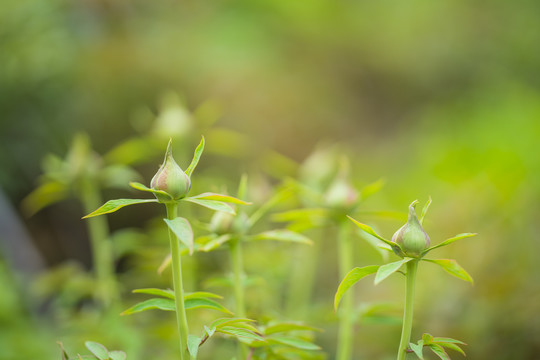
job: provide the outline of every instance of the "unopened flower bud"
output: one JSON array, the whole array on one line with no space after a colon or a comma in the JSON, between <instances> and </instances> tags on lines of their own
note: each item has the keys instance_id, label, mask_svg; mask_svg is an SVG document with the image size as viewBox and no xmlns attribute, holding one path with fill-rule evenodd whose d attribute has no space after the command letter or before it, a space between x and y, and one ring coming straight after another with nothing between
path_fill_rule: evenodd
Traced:
<instances>
[{"instance_id":1,"label":"unopened flower bud","mask_svg":"<svg viewBox=\"0 0 540 360\"><path fill-rule=\"evenodd\" d=\"M348 208L354 205L358 198L358 194L354 188L344 176L339 175L333 182L330 186L325 196L327 204L332 207L341 208Z\"/></svg>"},{"instance_id":2,"label":"unopened flower bud","mask_svg":"<svg viewBox=\"0 0 540 360\"><path fill-rule=\"evenodd\" d=\"M171 142L170 140L166 153L165 158L163 163L151 181L151 188L155 190L160 190L166 192L175 200L181 199L187 195L191 186L191 182L188 176L180 167L173 158ZM162 199L163 195L155 194L159 201L170 201L170 199Z\"/></svg>"},{"instance_id":3,"label":"unopened flower bud","mask_svg":"<svg viewBox=\"0 0 540 360\"><path fill-rule=\"evenodd\" d=\"M415 211L415 207L418 201L416 199L409 207L408 222L398 230L392 237L392 241L400 245L404 253L403 256L415 257L419 257L423 250L427 249L430 245L430 239L422 227Z\"/></svg>"}]
</instances>

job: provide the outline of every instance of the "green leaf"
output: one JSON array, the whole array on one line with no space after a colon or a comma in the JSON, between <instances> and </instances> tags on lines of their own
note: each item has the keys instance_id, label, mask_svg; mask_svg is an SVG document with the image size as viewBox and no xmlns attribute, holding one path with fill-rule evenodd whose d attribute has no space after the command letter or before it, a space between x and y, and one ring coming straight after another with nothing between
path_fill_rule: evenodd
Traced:
<instances>
[{"instance_id":1,"label":"green leaf","mask_svg":"<svg viewBox=\"0 0 540 360\"><path fill-rule=\"evenodd\" d=\"M191 198L184 198L182 200L191 202L208 208L217 211L221 211L229 213L235 215L236 213L233 208L229 205L223 202L212 200L203 200Z\"/></svg>"},{"instance_id":2,"label":"green leaf","mask_svg":"<svg viewBox=\"0 0 540 360\"><path fill-rule=\"evenodd\" d=\"M175 296L173 290L168 289L148 288L144 288L142 289L136 289L131 292L136 293L137 293L153 295L160 296L171 299L175 300Z\"/></svg>"},{"instance_id":3,"label":"green leaf","mask_svg":"<svg viewBox=\"0 0 540 360\"><path fill-rule=\"evenodd\" d=\"M215 193L207 192L195 196L189 197L189 199L208 200L213 200L228 203L232 203L242 205L249 205L253 204L251 202L247 202L231 196ZM183 199L187 201L188 198Z\"/></svg>"},{"instance_id":4,"label":"green leaf","mask_svg":"<svg viewBox=\"0 0 540 360\"><path fill-rule=\"evenodd\" d=\"M224 327L217 328L216 331L225 334L231 335L241 339L251 340L264 341L264 340L261 336L256 333L255 332L240 328L228 326L224 326Z\"/></svg>"},{"instance_id":5,"label":"green leaf","mask_svg":"<svg viewBox=\"0 0 540 360\"><path fill-rule=\"evenodd\" d=\"M60 181L47 181L39 186L23 199L22 206L23 210L28 217L33 215L42 209L48 206L58 202L64 199L69 195L68 186Z\"/></svg>"},{"instance_id":6,"label":"green leaf","mask_svg":"<svg viewBox=\"0 0 540 360\"><path fill-rule=\"evenodd\" d=\"M432 343L434 338L433 337L433 336L428 333L424 333L422 336L422 340L424 344L424 345L428 345Z\"/></svg>"},{"instance_id":7,"label":"green leaf","mask_svg":"<svg viewBox=\"0 0 540 360\"><path fill-rule=\"evenodd\" d=\"M438 265L442 267L445 271L454 276L463 280L473 283L473 280L471 276L458 264L456 260L450 259L439 259L435 260L427 259L422 259L424 260Z\"/></svg>"},{"instance_id":8,"label":"green leaf","mask_svg":"<svg viewBox=\"0 0 540 360\"><path fill-rule=\"evenodd\" d=\"M417 343L419 344L410 343L409 345L411 349L417 356L420 360L422 360L424 359L423 354L423 340L421 340Z\"/></svg>"},{"instance_id":9,"label":"green leaf","mask_svg":"<svg viewBox=\"0 0 540 360\"><path fill-rule=\"evenodd\" d=\"M447 353L445 351L443 347L437 344L429 344L430 349L441 359L444 360L451 360Z\"/></svg>"},{"instance_id":10,"label":"green leaf","mask_svg":"<svg viewBox=\"0 0 540 360\"><path fill-rule=\"evenodd\" d=\"M205 142L204 135L201 140L194 153L194 155L191 163L185 172L190 178L199 161L204 149Z\"/></svg>"},{"instance_id":11,"label":"green leaf","mask_svg":"<svg viewBox=\"0 0 540 360\"><path fill-rule=\"evenodd\" d=\"M210 328L205 325L204 328L206 333L208 337L210 337L215 333L216 329L215 327Z\"/></svg>"},{"instance_id":12,"label":"green leaf","mask_svg":"<svg viewBox=\"0 0 540 360\"><path fill-rule=\"evenodd\" d=\"M57 341L57 343L59 346L61 350L62 360L68 360L69 358L69 356L64 348L63 343L59 341Z\"/></svg>"},{"instance_id":13,"label":"green leaf","mask_svg":"<svg viewBox=\"0 0 540 360\"><path fill-rule=\"evenodd\" d=\"M467 344L459 340L453 339L454 338L440 337L434 337L433 340L433 342L440 343L452 343L456 344L467 345Z\"/></svg>"},{"instance_id":14,"label":"green leaf","mask_svg":"<svg viewBox=\"0 0 540 360\"><path fill-rule=\"evenodd\" d=\"M211 328L218 328L235 324L249 322L254 322L254 320L246 318L221 318L212 322L210 325Z\"/></svg>"},{"instance_id":15,"label":"green leaf","mask_svg":"<svg viewBox=\"0 0 540 360\"><path fill-rule=\"evenodd\" d=\"M466 356L465 352L459 346L454 343L438 342L435 343L445 348L451 349L460 353L464 356Z\"/></svg>"},{"instance_id":16,"label":"green leaf","mask_svg":"<svg viewBox=\"0 0 540 360\"><path fill-rule=\"evenodd\" d=\"M127 315L145 311L150 310L157 309L167 311L176 311L176 308L174 300L170 299L157 298L154 298L138 303L121 313L121 315Z\"/></svg>"},{"instance_id":17,"label":"green leaf","mask_svg":"<svg viewBox=\"0 0 540 360\"><path fill-rule=\"evenodd\" d=\"M424 206L421 212L421 215L419 219L420 224L423 224L423 221L426 214L432 202L432 200L430 196L428 200L428 201Z\"/></svg>"},{"instance_id":18,"label":"green leaf","mask_svg":"<svg viewBox=\"0 0 540 360\"><path fill-rule=\"evenodd\" d=\"M162 195L171 200L173 200L173 197L168 193L164 191L160 190L156 190L149 188L146 186L140 183L136 182L130 182L129 185L133 188L140 191L149 192L154 194L158 194Z\"/></svg>"},{"instance_id":19,"label":"green leaf","mask_svg":"<svg viewBox=\"0 0 540 360\"><path fill-rule=\"evenodd\" d=\"M190 334L187 339L187 345L188 351L192 359L196 359L197 357L198 352L200 343L202 339L198 337Z\"/></svg>"},{"instance_id":20,"label":"green leaf","mask_svg":"<svg viewBox=\"0 0 540 360\"><path fill-rule=\"evenodd\" d=\"M361 229L367 233L377 238L387 244L393 248L400 248L399 244L396 243L386 239L377 234L371 227L365 224L361 223L349 216L346 216L351 220Z\"/></svg>"},{"instance_id":21,"label":"green leaf","mask_svg":"<svg viewBox=\"0 0 540 360\"><path fill-rule=\"evenodd\" d=\"M214 238L209 241L200 247L200 251L208 252L213 250L217 248L221 245L227 242L233 238L231 234L226 234Z\"/></svg>"},{"instance_id":22,"label":"green leaf","mask_svg":"<svg viewBox=\"0 0 540 360\"><path fill-rule=\"evenodd\" d=\"M223 297L219 295L209 292L194 292L192 293L185 293L184 296L184 300L194 299L201 298L213 298L222 299Z\"/></svg>"},{"instance_id":23,"label":"green leaf","mask_svg":"<svg viewBox=\"0 0 540 360\"><path fill-rule=\"evenodd\" d=\"M425 250L424 250L422 254L425 254L430 251L434 249L448 245L458 240L470 237L475 236L478 234L476 233L463 233L457 235L429 248Z\"/></svg>"},{"instance_id":24,"label":"green leaf","mask_svg":"<svg viewBox=\"0 0 540 360\"><path fill-rule=\"evenodd\" d=\"M84 219L105 214L114 212L118 210L123 207L136 204L144 203L157 202L157 199L117 199L115 200L110 200L93 212L83 217Z\"/></svg>"},{"instance_id":25,"label":"green leaf","mask_svg":"<svg viewBox=\"0 0 540 360\"><path fill-rule=\"evenodd\" d=\"M279 222L291 222L306 221L314 223L320 222L325 220L329 210L322 208L309 208L307 209L297 209L283 212L271 215L273 220Z\"/></svg>"},{"instance_id":26,"label":"green leaf","mask_svg":"<svg viewBox=\"0 0 540 360\"><path fill-rule=\"evenodd\" d=\"M322 330L309 326L300 324L292 323L281 323L273 325L267 327L264 332L267 336L272 334L293 331L320 331Z\"/></svg>"},{"instance_id":27,"label":"green leaf","mask_svg":"<svg viewBox=\"0 0 540 360\"><path fill-rule=\"evenodd\" d=\"M285 345L304 350L320 350L320 347L310 342L295 337L285 336L272 336L267 338L268 343L273 344L271 343Z\"/></svg>"},{"instance_id":28,"label":"green leaf","mask_svg":"<svg viewBox=\"0 0 540 360\"><path fill-rule=\"evenodd\" d=\"M380 191L383 187L385 183L385 179L380 179L376 181L367 185L360 189L360 198L363 200L367 199L367 198L376 193Z\"/></svg>"},{"instance_id":29,"label":"green leaf","mask_svg":"<svg viewBox=\"0 0 540 360\"><path fill-rule=\"evenodd\" d=\"M96 342L90 341L86 341L85 344L86 348L94 355L99 359L102 360L108 360L109 358L109 354L107 349L103 345Z\"/></svg>"},{"instance_id":30,"label":"green leaf","mask_svg":"<svg viewBox=\"0 0 540 360\"><path fill-rule=\"evenodd\" d=\"M389 276L400 269L402 265L414 259L410 258L404 258L404 259L394 262L380 266L378 270L377 271L375 278L375 284L377 285Z\"/></svg>"},{"instance_id":31,"label":"green leaf","mask_svg":"<svg viewBox=\"0 0 540 360\"><path fill-rule=\"evenodd\" d=\"M355 268L349 272L341 282L336 293L334 301L334 308L337 312L338 305L346 291L361 279L368 275L376 273L380 266L376 265L373 265L360 268Z\"/></svg>"},{"instance_id":32,"label":"green leaf","mask_svg":"<svg viewBox=\"0 0 540 360\"><path fill-rule=\"evenodd\" d=\"M110 351L109 354L110 360L126 360L127 357L125 352L121 351Z\"/></svg>"},{"instance_id":33,"label":"green leaf","mask_svg":"<svg viewBox=\"0 0 540 360\"><path fill-rule=\"evenodd\" d=\"M303 235L299 233L290 230L284 229L279 229L277 230L272 230L261 233L253 236L248 239L251 240L271 240L289 242L303 243L304 244L312 245L314 243L310 239Z\"/></svg>"},{"instance_id":34,"label":"green leaf","mask_svg":"<svg viewBox=\"0 0 540 360\"><path fill-rule=\"evenodd\" d=\"M212 300L205 298L191 298L184 301L186 311L187 310L202 308L205 308L220 311L232 315L233 313L220 304Z\"/></svg>"},{"instance_id":35,"label":"green leaf","mask_svg":"<svg viewBox=\"0 0 540 360\"><path fill-rule=\"evenodd\" d=\"M167 219L163 219L169 228L178 238L189 250L189 254L192 255L194 247L193 240L193 231L190 224L187 219L180 217L171 220Z\"/></svg>"}]
</instances>

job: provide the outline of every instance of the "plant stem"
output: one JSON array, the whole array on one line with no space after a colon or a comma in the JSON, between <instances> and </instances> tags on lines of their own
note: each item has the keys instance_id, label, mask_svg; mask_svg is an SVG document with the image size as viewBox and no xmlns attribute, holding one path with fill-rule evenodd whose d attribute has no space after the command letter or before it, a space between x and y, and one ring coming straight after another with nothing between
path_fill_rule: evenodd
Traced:
<instances>
[{"instance_id":1,"label":"plant stem","mask_svg":"<svg viewBox=\"0 0 540 360\"><path fill-rule=\"evenodd\" d=\"M243 262L242 241L240 237L230 240L229 245L233 275L235 305L235 315L240 318L246 318L245 300L244 287L245 278ZM240 342L238 345L238 354L239 360L246 359L248 356L249 351L246 345Z\"/></svg>"},{"instance_id":2,"label":"plant stem","mask_svg":"<svg viewBox=\"0 0 540 360\"><path fill-rule=\"evenodd\" d=\"M187 351L187 339L189 331L184 303L184 293L183 284L179 240L169 227L169 236L172 262L173 280L173 285L175 297L176 312L180 346L180 359L185 360L189 359L189 355ZM166 203L167 213L168 220L174 220L177 216L177 203Z\"/></svg>"},{"instance_id":3,"label":"plant stem","mask_svg":"<svg viewBox=\"0 0 540 360\"><path fill-rule=\"evenodd\" d=\"M410 340L411 335L413 318L414 298L416 276L418 264L418 259L410 260L406 265L407 266L406 279L406 285L405 306L403 320L403 325L397 359L402 360L406 359L407 350Z\"/></svg>"},{"instance_id":4,"label":"plant stem","mask_svg":"<svg viewBox=\"0 0 540 360\"><path fill-rule=\"evenodd\" d=\"M117 286L114 271L114 258L112 252L112 247L109 238L109 229L106 217L94 217L87 220L89 234L91 245L93 261L93 268L95 272L97 280L97 298L107 307L119 299ZM97 185L93 179L85 178L81 183L80 199L83 205L85 213L89 213L100 206L103 202Z\"/></svg>"},{"instance_id":5,"label":"plant stem","mask_svg":"<svg viewBox=\"0 0 540 360\"><path fill-rule=\"evenodd\" d=\"M339 333L336 360L347 360L351 359L352 353L353 328L354 324L353 311L353 292L351 290L342 298L339 314ZM340 278L344 278L347 273L353 268L353 251L352 240L349 231L350 227L347 221L341 221L339 225L338 234L338 257Z\"/></svg>"}]
</instances>

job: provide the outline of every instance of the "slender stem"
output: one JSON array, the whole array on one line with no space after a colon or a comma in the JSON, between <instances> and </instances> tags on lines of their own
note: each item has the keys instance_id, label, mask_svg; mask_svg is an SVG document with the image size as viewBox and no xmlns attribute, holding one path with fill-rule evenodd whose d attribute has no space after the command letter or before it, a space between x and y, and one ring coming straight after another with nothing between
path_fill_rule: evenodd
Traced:
<instances>
[{"instance_id":1,"label":"slender stem","mask_svg":"<svg viewBox=\"0 0 540 360\"><path fill-rule=\"evenodd\" d=\"M175 234L169 229L169 236L172 261L173 281L173 285L175 297L176 312L180 346L180 359L185 360L189 359L189 355L187 351L187 339L189 331L184 303L184 293L183 284L179 241ZM172 220L177 217L177 203L168 203L166 206L168 219Z\"/></svg>"},{"instance_id":2,"label":"slender stem","mask_svg":"<svg viewBox=\"0 0 540 360\"><path fill-rule=\"evenodd\" d=\"M241 238L236 238L229 241L229 246L231 258L231 263L233 272L234 286L235 310L236 316L242 318L246 318L245 299L244 286L245 276L243 263L242 240ZM244 344L240 342L238 345L238 354L239 360L245 359L248 357L249 351L248 347Z\"/></svg>"},{"instance_id":3,"label":"slender stem","mask_svg":"<svg viewBox=\"0 0 540 360\"><path fill-rule=\"evenodd\" d=\"M109 238L109 229L106 217L94 217L87 220L89 234L91 245L93 261L93 268L95 272L97 280L97 294L98 298L105 306L109 306L119 298L116 280L114 271L114 259L111 244ZM80 198L84 208L85 213L89 213L99 207L102 203L101 195L97 185L93 180L88 178L82 180L81 187Z\"/></svg>"},{"instance_id":4,"label":"slender stem","mask_svg":"<svg viewBox=\"0 0 540 360\"><path fill-rule=\"evenodd\" d=\"M344 297L341 302L340 310L338 314L339 318L339 333L336 360L350 360L352 355L353 329L354 325L353 310L353 289L350 289L348 293ZM350 227L348 223L343 221L339 224L338 243L338 257L340 278L344 278L347 273L353 268L353 251L352 240L349 232Z\"/></svg>"},{"instance_id":5,"label":"slender stem","mask_svg":"<svg viewBox=\"0 0 540 360\"><path fill-rule=\"evenodd\" d=\"M406 265L407 266L406 279L406 285L405 306L403 320L403 325L397 359L402 360L406 359L407 350L410 340L411 335L413 318L414 298L416 276L418 264L418 259L410 260Z\"/></svg>"}]
</instances>

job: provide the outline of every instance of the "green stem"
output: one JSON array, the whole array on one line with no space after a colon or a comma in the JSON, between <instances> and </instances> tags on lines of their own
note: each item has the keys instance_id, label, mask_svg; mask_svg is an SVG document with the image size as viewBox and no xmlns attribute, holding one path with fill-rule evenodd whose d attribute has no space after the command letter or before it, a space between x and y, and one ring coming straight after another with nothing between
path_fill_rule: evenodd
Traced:
<instances>
[{"instance_id":1,"label":"green stem","mask_svg":"<svg viewBox=\"0 0 540 360\"><path fill-rule=\"evenodd\" d=\"M243 262L242 241L241 237L230 240L229 244L233 274L235 306L235 315L241 318L245 318L246 316L244 287L245 277ZM238 345L238 354L239 360L246 359L248 355L248 347L244 344L240 342Z\"/></svg>"},{"instance_id":2,"label":"green stem","mask_svg":"<svg viewBox=\"0 0 540 360\"><path fill-rule=\"evenodd\" d=\"M354 325L353 310L353 289L350 289L348 293L343 298L340 306L340 310L338 314L339 318L339 335L338 340L336 360L350 360L352 355L353 329ZM347 273L353 268L353 251L352 240L349 231L350 227L348 222L343 221L339 224L338 243L338 256L340 279L344 278Z\"/></svg>"},{"instance_id":3,"label":"green stem","mask_svg":"<svg viewBox=\"0 0 540 360\"><path fill-rule=\"evenodd\" d=\"M412 327L413 318L414 298L416 276L418 264L418 259L410 260L406 265L407 266L406 279L406 285L405 306L403 320L403 325L397 359L402 360L406 359L407 349L410 342Z\"/></svg>"},{"instance_id":4,"label":"green stem","mask_svg":"<svg viewBox=\"0 0 540 360\"><path fill-rule=\"evenodd\" d=\"M190 358L187 350L187 339L189 331L184 303L184 294L182 274L179 240L169 227L169 236L172 262L173 280L173 285L175 297L176 312L180 346L180 360L186 360ZM167 213L168 220L174 220L177 216L177 203L166 203Z\"/></svg>"},{"instance_id":5,"label":"green stem","mask_svg":"<svg viewBox=\"0 0 540 360\"><path fill-rule=\"evenodd\" d=\"M109 306L119 298L114 267L114 257L112 251L112 247L109 238L109 229L106 217L94 217L87 220L88 229L91 245L93 261L93 268L95 272L97 280L97 294L98 298L105 306ZM85 213L89 213L93 211L103 203L99 189L95 182L91 179L84 179L81 184L81 188L80 197Z\"/></svg>"}]
</instances>

